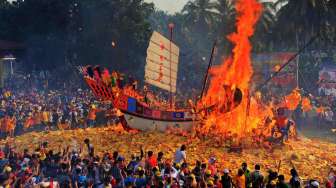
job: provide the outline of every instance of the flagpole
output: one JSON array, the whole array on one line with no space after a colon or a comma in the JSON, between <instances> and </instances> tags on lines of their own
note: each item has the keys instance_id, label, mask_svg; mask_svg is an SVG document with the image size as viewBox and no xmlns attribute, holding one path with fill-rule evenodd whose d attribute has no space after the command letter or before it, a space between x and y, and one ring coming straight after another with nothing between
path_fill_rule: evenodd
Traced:
<instances>
[{"instance_id":1,"label":"flagpole","mask_svg":"<svg viewBox=\"0 0 336 188\"><path fill-rule=\"evenodd\" d=\"M171 75L172 59L172 47L173 31L174 25L175 24L171 23L167 26L169 26L170 34L170 47L169 45L170 51L169 49L170 54L169 52L170 58L170 83L169 81L170 87L170 108L173 109L173 99L172 84Z\"/></svg>"}]
</instances>

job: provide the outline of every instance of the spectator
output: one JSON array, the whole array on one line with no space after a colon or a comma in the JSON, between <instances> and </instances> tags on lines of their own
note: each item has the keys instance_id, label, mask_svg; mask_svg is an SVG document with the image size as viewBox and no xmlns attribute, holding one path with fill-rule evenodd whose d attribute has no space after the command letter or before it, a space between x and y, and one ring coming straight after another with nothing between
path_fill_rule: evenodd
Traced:
<instances>
[{"instance_id":1,"label":"spectator","mask_svg":"<svg viewBox=\"0 0 336 188\"><path fill-rule=\"evenodd\" d=\"M285 179L284 175L279 175L278 178L277 188L289 188L289 186L285 183Z\"/></svg>"},{"instance_id":2,"label":"spectator","mask_svg":"<svg viewBox=\"0 0 336 188\"><path fill-rule=\"evenodd\" d=\"M148 151L147 156L146 162L145 166L146 164L146 169L150 171L152 169L158 165L157 162L157 160L153 154L153 153L152 151Z\"/></svg>"},{"instance_id":3,"label":"spectator","mask_svg":"<svg viewBox=\"0 0 336 188\"><path fill-rule=\"evenodd\" d=\"M91 144L89 139L87 137L84 141L85 145L86 143L88 153L90 157L94 157L94 148L92 144Z\"/></svg>"},{"instance_id":4,"label":"spectator","mask_svg":"<svg viewBox=\"0 0 336 188\"><path fill-rule=\"evenodd\" d=\"M234 185L237 188L245 188L246 186L246 181L243 169L238 169L238 172L235 178Z\"/></svg>"},{"instance_id":5,"label":"spectator","mask_svg":"<svg viewBox=\"0 0 336 188\"><path fill-rule=\"evenodd\" d=\"M276 187L276 181L278 177L278 173L271 170L269 170L269 172L268 176L266 180L267 180L266 183L266 188L271 188Z\"/></svg>"},{"instance_id":6,"label":"spectator","mask_svg":"<svg viewBox=\"0 0 336 188\"><path fill-rule=\"evenodd\" d=\"M242 164L242 168L241 168L244 173L245 177L245 184L246 188L247 188L251 187L250 172L250 171L247 166L247 163L245 162L243 163Z\"/></svg>"},{"instance_id":7,"label":"spectator","mask_svg":"<svg viewBox=\"0 0 336 188\"><path fill-rule=\"evenodd\" d=\"M332 188L336 187L336 180L335 182L336 178L335 171L333 168L331 168L328 175L326 186L328 188Z\"/></svg>"},{"instance_id":8,"label":"spectator","mask_svg":"<svg viewBox=\"0 0 336 188\"><path fill-rule=\"evenodd\" d=\"M261 188L263 187L263 183L264 179L262 174L261 173L260 169L261 169L259 164L258 164L256 165L255 166L255 171L251 173L251 178L252 188Z\"/></svg>"},{"instance_id":9,"label":"spectator","mask_svg":"<svg viewBox=\"0 0 336 188\"><path fill-rule=\"evenodd\" d=\"M211 157L209 160L208 168L211 172L211 174L213 177L216 173L217 174L216 162L216 158L215 157Z\"/></svg>"},{"instance_id":10,"label":"spectator","mask_svg":"<svg viewBox=\"0 0 336 188\"><path fill-rule=\"evenodd\" d=\"M296 168L295 170L294 168L290 170L291 178L289 183L291 188L300 188L302 184L301 183L301 179L300 179L298 174L296 170Z\"/></svg>"},{"instance_id":11,"label":"spectator","mask_svg":"<svg viewBox=\"0 0 336 188\"><path fill-rule=\"evenodd\" d=\"M222 187L225 188L231 188L233 187L232 185L232 181L233 183L231 176L229 175L229 171L228 169L224 169L223 173L224 173L221 178Z\"/></svg>"},{"instance_id":12,"label":"spectator","mask_svg":"<svg viewBox=\"0 0 336 188\"><path fill-rule=\"evenodd\" d=\"M164 167L164 158L163 160L164 153L163 152L159 152L157 157L157 161L159 169L162 170Z\"/></svg>"},{"instance_id":13,"label":"spectator","mask_svg":"<svg viewBox=\"0 0 336 188\"><path fill-rule=\"evenodd\" d=\"M187 146L183 145L180 147L181 148L177 150L175 154L175 161L173 162L178 163L186 162L186 147Z\"/></svg>"}]
</instances>

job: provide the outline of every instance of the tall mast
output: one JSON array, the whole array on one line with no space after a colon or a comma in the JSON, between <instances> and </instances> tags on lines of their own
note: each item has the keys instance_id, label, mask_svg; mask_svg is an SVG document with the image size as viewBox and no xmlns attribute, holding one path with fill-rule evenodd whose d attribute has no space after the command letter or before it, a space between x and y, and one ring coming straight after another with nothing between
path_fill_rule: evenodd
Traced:
<instances>
[{"instance_id":1,"label":"tall mast","mask_svg":"<svg viewBox=\"0 0 336 188\"><path fill-rule=\"evenodd\" d=\"M173 32L174 25L175 24L171 23L167 26L169 26L170 34L170 41L169 50L170 48L169 52L170 58L169 56L170 62L170 71L169 69L170 75L169 81L170 89L170 106L171 110L173 107L173 103L174 103L173 99L172 84L171 75L172 59L172 48Z\"/></svg>"},{"instance_id":2,"label":"tall mast","mask_svg":"<svg viewBox=\"0 0 336 188\"><path fill-rule=\"evenodd\" d=\"M296 86L299 90L299 63L300 55L299 53L296 59ZM296 38L297 48L299 51L299 39L297 31L296 33Z\"/></svg>"},{"instance_id":3,"label":"tall mast","mask_svg":"<svg viewBox=\"0 0 336 188\"><path fill-rule=\"evenodd\" d=\"M206 86L207 81L208 79L209 71L212 65L213 59L213 58L215 51L217 41L215 41L213 45L210 57L208 66L204 79L203 83L202 90L200 98L201 100L202 98L203 97Z\"/></svg>"}]
</instances>

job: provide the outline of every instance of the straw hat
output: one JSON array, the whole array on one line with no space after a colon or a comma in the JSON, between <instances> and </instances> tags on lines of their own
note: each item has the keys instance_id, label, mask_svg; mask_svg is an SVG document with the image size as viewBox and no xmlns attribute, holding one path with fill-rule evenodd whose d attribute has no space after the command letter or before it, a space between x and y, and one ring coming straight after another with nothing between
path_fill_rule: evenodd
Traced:
<instances>
[{"instance_id":1,"label":"straw hat","mask_svg":"<svg viewBox=\"0 0 336 188\"><path fill-rule=\"evenodd\" d=\"M206 170L205 174L207 175L211 175L211 171L210 170Z\"/></svg>"},{"instance_id":2,"label":"straw hat","mask_svg":"<svg viewBox=\"0 0 336 188\"><path fill-rule=\"evenodd\" d=\"M214 184L215 183L211 180L210 179L207 183L208 186L213 186Z\"/></svg>"},{"instance_id":3,"label":"straw hat","mask_svg":"<svg viewBox=\"0 0 336 188\"><path fill-rule=\"evenodd\" d=\"M160 171L156 171L155 176L158 176L156 177L160 176L161 176L161 175Z\"/></svg>"},{"instance_id":4,"label":"straw hat","mask_svg":"<svg viewBox=\"0 0 336 188\"><path fill-rule=\"evenodd\" d=\"M11 172L12 170L13 169L9 166L7 166L4 168L4 172Z\"/></svg>"}]
</instances>

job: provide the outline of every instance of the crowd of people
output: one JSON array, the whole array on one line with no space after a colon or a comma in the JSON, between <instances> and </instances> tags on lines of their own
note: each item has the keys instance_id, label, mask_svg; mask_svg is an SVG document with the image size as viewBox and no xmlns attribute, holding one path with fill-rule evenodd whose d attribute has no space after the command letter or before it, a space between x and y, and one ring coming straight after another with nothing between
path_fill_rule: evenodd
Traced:
<instances>
[{"instance_id":1,"label":"crowd of people","mask_svg":"<svg viewBox=\"0 0 336 188\"><path fill-rule=\"evenodd\" d=\"M89 90L75 88L70 86L64 89L52 90L41 89L35 85L29 87L22 84L22 88L18 89L6 88L0 95L0 133L2 138L10 136L10 137L31 131L38 131L54 129L82 128L90 126L111 124L111 122L116 120L111 111L111 104L97 102Z\"/></svg>"},{"instance_id":2,"label":"crowd of people","mask_svg":"<svg viewBox=\"0 0 336 188\"><path fill-rule=\"evenodd\" d=\"M104 187L163 187L168 188L183 187L250 188L269 188L306 187L313 188L320 187L321 183L325 184L329 188L335 188L335 170L331 170L327 182L319 182L315 179L303 183L294 167L289 173L292 177L286 180L283 174L270 170L266 173L262 168L262 164L257 164L250 170L245 162L240 169L225 169L217 164L215 157L210 158L208 162L195 161L196 166L191 166L192 161L187 160L186 149L184 145L177 149L174 157L168 156L161 152L156 155L151 151L146 152L140 149L139 154L133 154L131 159L127 160L117 151L100 156L95 155L94 147L87 138L83 143L87 147L75 148L64 148L57 151L51 149L46 142L42 143L35 149L30 148L23 151L18 151L8 143L0 151L0 187L72 187L76 188L87 187L99 188ZM98 102L89 90L79 89L75 87L64 85L63 90L40 89L46 85L42 82L37 84L21 85L21 88L12 88L4 89L0 96L0 131L2 138L9 137L35 130L65 129L72 128L81 128L112 124L118 120L111 104ZM283 112L279 112L276 126L281 132L281 140L287 139L290 124L284 123L286 118ZM127 86L137 90L136 80ZM273 128L271 134L275 134Z\"/></svg>"},{"instance_id":3,"label":"crowd of people","mask_svg":"<svg viewBox=\"0 0 336 188\"><path fill-rule=\"evenodd\" d=\"M50 149L47 142L43 142L34 150L26 148L23 152L16 151L10 144L6 144L0 151L0 186L5 188L14 187L21 187L28 188L32 187L57 188L67 188L71 187L76 188L134 188L146 188L150 187L157 188L234 188L297 188L301 187L314 188L318 188L323 183L327 188L335 188L335 170L331 168L328 178L324 183L314 179L303 181L295 168L291 169L289 173L290 178L286 179L284 175L274 170L268 170L267 173L261 168L262 164L256 164L251 171L248 164L244 162L239 169L227 169L218 165L216 157L212 157L206 162L196 161L195 165L191 166L187 156L187 148L184 144L176 150L175 156L167 156L162 152L155 154L151 151L144 152L141 147L139 153L133 154L130 160L126 160L117 150L112 153L106 153L102 156L95 155L95 146L86 138L80 148L72 148L68 147L57 151Z\"/></svg>"}]
</instances>

